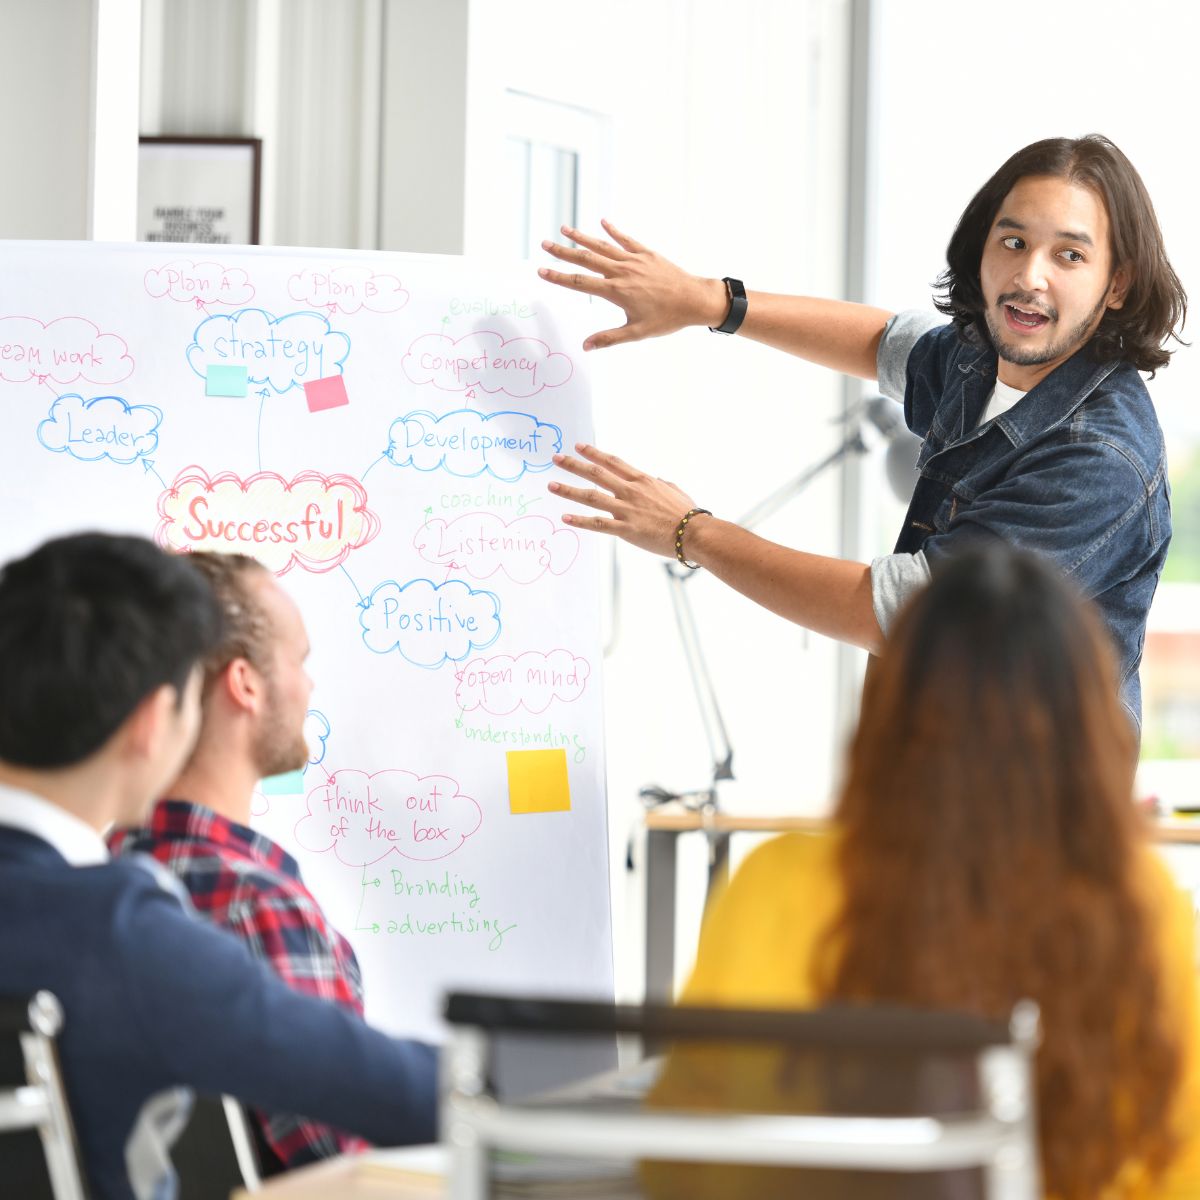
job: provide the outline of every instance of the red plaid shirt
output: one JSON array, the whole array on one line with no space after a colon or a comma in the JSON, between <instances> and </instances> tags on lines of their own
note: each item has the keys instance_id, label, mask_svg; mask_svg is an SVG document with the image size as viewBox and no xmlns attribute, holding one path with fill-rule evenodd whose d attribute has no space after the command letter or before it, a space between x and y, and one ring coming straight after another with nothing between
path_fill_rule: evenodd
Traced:
<instances>
[{"instance_id":1,"label":"red plaid shirt","mask_svg":"<svg viewBox=\"0 0 1200 1200\"><path fill-rule=\"evenodd\" d=\"M280 977L298 991L341 1004L363 1017L363 990L360 970L351 946L327 921L320 907L303 884L297 862L273 841L208 809L183 801L163 800L154 809L147 828L115 830L108 839L113 854L146 852L173 872L187 888L196 909L243 939L254 955L269 962ZM266 1142L287 1168L365 1148L365 1141L296 1115L255 1113Z\"/></svg>"}]
</instances>

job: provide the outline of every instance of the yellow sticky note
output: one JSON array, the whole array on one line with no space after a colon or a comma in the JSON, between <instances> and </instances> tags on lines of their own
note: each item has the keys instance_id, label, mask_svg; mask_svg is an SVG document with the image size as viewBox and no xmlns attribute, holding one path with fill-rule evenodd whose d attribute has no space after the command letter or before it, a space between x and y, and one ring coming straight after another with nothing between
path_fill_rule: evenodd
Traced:
<instances>
[{"instance_id":1,"label":"yellow sticky note","mask_svg":"<svg viewBox=\"0 0 1200 1200\"><path fill-rule=\"evenodd\" d=\"M571 805L565 748L545 750L511 751L506 753L509 789L510 813L517 814L570 811Z\"/></svg>"}]
</instances>

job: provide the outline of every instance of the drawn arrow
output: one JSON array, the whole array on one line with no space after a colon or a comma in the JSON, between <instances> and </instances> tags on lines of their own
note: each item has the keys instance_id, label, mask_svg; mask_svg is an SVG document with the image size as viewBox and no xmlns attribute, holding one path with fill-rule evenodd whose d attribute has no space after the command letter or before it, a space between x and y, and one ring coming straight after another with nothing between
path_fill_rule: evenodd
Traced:
<instances>
[{"instance_id":1,"label":"drawn arrow","mask_svg":"<svg viewBox=\"0 0 1200 1200\"><path fill-rule=\"evenodd\" d=\"M57 398L57 391L53 386L46 382L48 377L45 375L38 375L37 379L39 383L44 386Z\"/></svg>"},{"instance_id":2,"label":"drawn arrow","mask_svg":"<svg viewBox=\"0 0 1200 1200\"><path fill-rule=\"evenodd\" d=\"M463 724L462 720L463 714L465 711L465 706L460 709L459 715L455 718L455 729L461 729Z\"/></svg>"},{"instance_id":3,"label":"drawn arrow","mask_svg":"<svg viewBox=\"0 0 1200 1200\"><path fill-rule=\"evenodd\" d=\"M270 388L264 388L257 391L256 395L265 400L270 397L271 393Z\"/></svg>"},{"instance_id":4,"label":"drawn arrow","mask_svg":"<svg viewBox=\"0 0 1200 1200\"><path fill-rule=\"evenodd\" d=\"M360 482L365 482L367 476L370 472L379 462L389 458L389 453L386 449L382 454L367 467L360 477Z\"/></svg>"},{"instance_id":5,"label":"drawn arrow","mask_svg":"<svg viewBox=\"0 0 1200 1200\"><path fill-rule=\"evenodd\" d=\"M329 314L332 315L336 314L338 310L338 306L336 302L330 302L325 306Z\"/></svg>"},{"instance_id":6,"label":"drawn arrow","mask_svg":"<svg viewBox=\"0 0 1200 1200\"><path fill-rule=\"evenodd\" d=\"M263 414L266 410L267 404L267 399L271 394L271 388L263 388L259 391L258 412L258 428L255 434L255 440L258 445L258 470L262 472L262 430Z\"/></svg>"},{"instance_id":7,"label":"drawn arrow","mask_svg":"<svg viewBox=\"0 0 1200 1200\"><path fill-rule=\"evenodd\" d=\"M380 881L378 877L373 880L367 880L366 866L364 863L361 884L362 896L354 927L356 931L367 931L375 933L380 932L380 926L377 922L365 926L360 924L363 907L365 906L366 892L369 886L380 887Z\"/></svg>"},{"instance_id":8,"label":"drawn arrow","mask_svg":"<svg viewBox=\"0 0 1200 1200\"><path fill-rule=\"evenodd\" d=\"M155 468L154 460L143 458L142 463L145 474L153 474L165 490L170 487Z\"/></svg>"},{"instance_id":9,"label":"drawn arrow","mask_svg":"<svg viewBox=\"0 0 1200 1200\"><path fill-rule=\"evenodd\" d=\"M194 302L197 309L205 313L206 316L211 315L205 305L202 299L196 296Z\"/></svg>"},{"instance_id":10,"label":"drawn arrow","mask_svg":"<svg viewBox=\"0 0 1200 1200\"><path fill-rule=\"evenodd\" d=\"M448 565L447 569L447 573L443 581L443 583L449 580L450 575L453 571L463 569L457 562L452 560Z\"/></svg>"},{"instance_id":11,"label":"drawn arrow","mask_svg":"<svg viewBox=\"0 0 1200 1200\"><path fill-rule=\"evenodd\" d=\"M444 316L441 320L441 324L444 326L448 324L450 320L450 316Z\"/></svg>"},{"instance_id":12,"label":"drawn arrow","mask_svg":"<svg viewBox=\"0 0 1200 1200\"><path fill-rule=\"evenodd\" d=\"M339 568L354 588L359 599L358 606L365 610L370 606L370 602L368 598L364 597L361 591L343 564L339 564Z\"/></svg>"},{"instance_id":13,"label":"drawn arrow","mask_svg":"<svg viewBox=\"0 0 1200 1200\"><path fill-rule=\"evenodd\" d=\"M431 505L423 509L425 520L423 524L423 528L427 527L430 519L432 517L433 509Z\"/></svg>"}]
</instances>

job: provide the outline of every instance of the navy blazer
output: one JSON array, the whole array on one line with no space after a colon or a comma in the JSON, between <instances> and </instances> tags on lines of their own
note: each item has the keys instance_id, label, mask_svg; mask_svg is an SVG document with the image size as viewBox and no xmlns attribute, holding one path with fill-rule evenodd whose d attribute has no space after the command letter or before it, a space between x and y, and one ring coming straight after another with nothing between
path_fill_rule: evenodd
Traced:
<instances>
[{"instance_id":1,"label":"navy blazer","mask_svg":"<svg viewBox=\"0 0 1200 1200\"><path fill-rule=\"evenodd\" d=\"M132 859L72 868L51 845L23 831L0 825L0 992L17 995L47 988L60 999L66 1016L59 1043L65 1083L91 1189L97 1200L128 1200L133 1195L124 1160L125 1145L145 1101L154 1094L181 1085L206 1093L226 1093L269 1111L293 1111L386 1145L429 1142L436 1138L436 1052L426 1044L389 1038L336 1005L292 991L235 936L199 920Z\"/></svg>"}]
</instances>

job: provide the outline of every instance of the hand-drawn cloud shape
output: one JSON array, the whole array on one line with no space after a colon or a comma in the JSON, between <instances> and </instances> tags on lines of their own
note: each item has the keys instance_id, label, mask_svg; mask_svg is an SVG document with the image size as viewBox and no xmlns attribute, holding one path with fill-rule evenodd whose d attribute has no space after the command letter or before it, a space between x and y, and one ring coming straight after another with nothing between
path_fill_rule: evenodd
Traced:
<instances>
[{"instance_id":1,"label":"hand-drawn cloud shape","mask_svg":"<svg viewBox=\"0 0 1200 1200\"><path fill-rule=\"evenodd\" d=\"M500 570L516 583L529 584L549 573L556 576L562 575L575 561L579 552L579 536L574 530L556 526L552 520L538 516L524 516L507 523L495 513L479 512L463 515L449 522L433 518L417 529L412 543L421 557L431 563L446 565L453 563L476 579L487 579Z\"/></svg>"},{"instance_id":2,"label":"hand-drawn cloud shape","mask_svg":"<svg viewBox=\"0 0 1200 1200\"><path fill-rule=\"evenodd\" d=\"M440 389L457 393L476 388L490 394L503 392L514 398L527 398L543 390L563 385L573 376L573 363L568 355L553 350L541 339L522 337L506 340L497 332L477 331L456 340L442 334L426 334L414 341L402 361L403 371L412 382L420 385L433 384Z\"/></svg>"},{"instance_id":3,"label":"hand-drawn cloud shape","mask_svg":"<svg viewBox=\"0 0 1200 1200\"><path fill-rule=\"evenodd\" d=\"M158 445L158 431L163 415L159 409L142 405L132 406L119 396L99 396L86 401L79 394L67 394L57 398L51 406L47 417L37 427L37 439L47 449L54 452L65 452L82 461L96 461L106 458L116 463L128 465L155 452Z\"/></svg>"},{"instance_id":4,"label":"hand-drawn cloud shape","mask_svg":"<svg viewBox=\"0 0 1200 1200\"><path fill-rule=\"evenodd\" d=\"M377 313L391 313L403 308L409 300L409 294L396 276L385 273L377 274L366 266L340 266L324 270L303 270L289 277L288 292L292 299L309 305L352 314L364 309Z\"/></svg>"},{"instance_id":5,"label":"hand-drawn cloud shape","mask_svg":"<svg viewBox=\"0 0 1200 1200\"><path fill-rule=\"evenodd\" d=\"M563 435L559 426L541 422L531 414L515 412L481 413L471 409L459 409L439 417L425 410L411 412L393 422L389 430L389 445L385 455L394 466L430 471L441 468L453 475L470 478L487 472L504 482L515 482L527 472L545 471L553 465L553 455L561 451Z\"/></svg>"},{"instance_id":6,"label":"hand-drawn cloud shape","mask_svg":"<svg viewBox=\"0 0 1200 1200\"><path fill-rule=\"evenodd\" d=\"M144 278L145 291L154 298L167 297L174 301L201 305L218 304L237 306L247 304L256 293L245 270L238 268L226 268L215 262L208 261L199 263L180 259L146 271Z\"/></svg>"},{"instance_id":7,"label":"hand-drawn cloud shape","mask_svg":"<svg viewBox=\"0 0 1200 1200\"><path fill-rule=\"evenodd\" d=\"M246 365L250 386L266 384L279 393L315 380L339 374L350 351L350 339L346 334L332 329L327 318L319 313L306 311L287 314L278 318L260 308L246 308L232 314L210 316L198 326L187 352L187 360L194 372L204 378L210 365Z\"/></svg>"},{"instance_id":8,"label":"hand-drawn cloud shape","mask_svg":"<svg viewBox=\"0 0 1200 1200\"><path fill-rule=\"evenodd\" d=\"M302 472L288 481L273 472L261 472L243 480L232 472L210 477L202 467L192 466L181 469L169 488L160 495L158 509L161 519L154 535L160 544L179 551L204 550L245 553L254 557L280 576L296 565L316 574L341 566L351 551L369 543L380 531L379 517L367 507L367 493L360 482L346 475L325 476L313 471Z\"/></svg>"},{"instance_id":9,"label":"hand-drawn cloud shape","mask_svg":"<svg viewBox=\"0 0 1200 1200\"><path fill-rule=\"evenodd\" d=\"M51 379L59 384L69 384L81 379L94 384L112 385L128 378L135 365L124 340L116 334L103 333L89 320L79 317L62 317L45 324L35 318L20 316L0 317L0 380L12 383Z\"/></svg>"},{"instance_id":10,"label":"hand-drawn cloud shape","mask_svg":"<svg viewBox=\"0 0 1200 1200\"><path fill-rule=\"evenodd\" d=\"M320 710L308 709L304 724L304 737L309 750L308 765L313 766L323 763L327 750L327 742L330 732L330 724L327 717Z\"/></svg>"},{"instance_id":11,"label":"hand-drawn cloud shape","mask_svg":"<svg viewBox=\"0 0 1200 1200\"><path fill-rule=\"evenodd\" d=\"M382 582L371 592L359 615L365 644L376 653L384 655L396 649L409 663L428 668L437 668L447 661L461 661L474 651L488 647L499 637L501 630L499 599L491 592L474 590L460 580L450 580L439 585L425 579L415 579L402 586L393 581Z\"/></svg>"},{"instance_id":12,"label":"hand-drawn cloud shape","mask_svg":"<svg viewBox=\"0 0 1200 1200\"><path fill-rule=\"evenodd\" d=\"M260 785L256 785L252 793L250 814L253 816L265 816L270 810L270 804L269 800L263 792Z\"/></svg>"},{"instance_id":13,"label":"hand-drawn cloud shape","mask_svg":"<svg viewBox=\"0 0 1200 1200\"><path fill-rule=\"evenodd\" d=\"M507 715L520 706L532 713L542 713L556 700L566 703L574 702L584 693L590 673L590 663L564 649L557 649L545 654L530 650L514 658L507 655L472 659L455 673L457 684L455 699L461 710L468 712L479 709L497 716Z\"/></svg>"},{"instance_id":14,"label":"hand-drawn cloud shape","mask_svg":"<svg viewBox=\"0 0 1200 1200\"><path fill-rule=\"evenodd\" d=\"M386 770L371 774L356 770L339 770L307 795L307 815L298 822L294 834L304 848L317 853L332 851L346 865L356 867L370 865L392 853L418 861L433 861L450 855L480 828L483 815L476 800L461 793L457 781L445 775L418 776L405 770Z\"/></svg>"}]
</instances>

